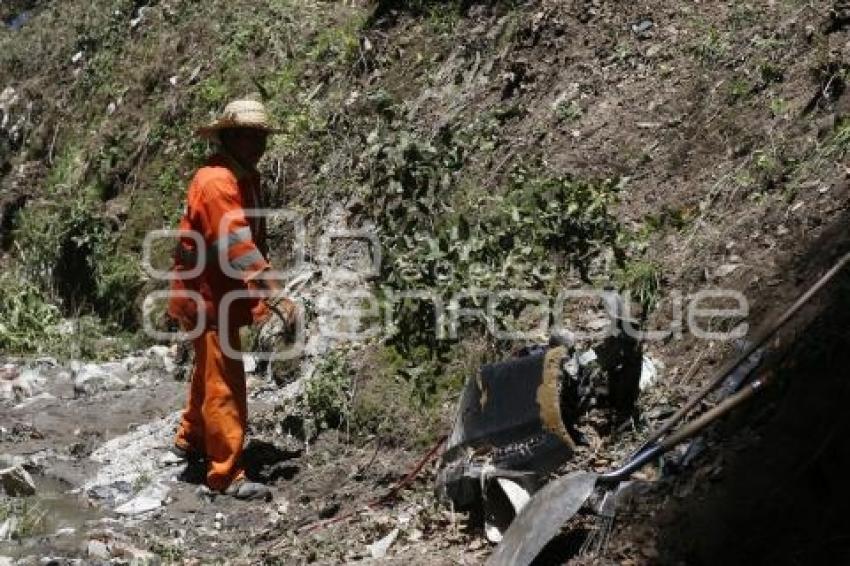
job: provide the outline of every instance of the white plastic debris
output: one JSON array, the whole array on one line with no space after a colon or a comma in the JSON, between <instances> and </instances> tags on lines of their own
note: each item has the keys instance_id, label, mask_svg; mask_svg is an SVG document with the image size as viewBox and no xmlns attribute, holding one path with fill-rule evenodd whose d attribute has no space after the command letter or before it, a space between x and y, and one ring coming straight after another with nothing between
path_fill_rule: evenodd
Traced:
<instances>
[{"instance_id":1,"label":"white plastic debris","mask_svg":"<svg viewBox=\"0 0 850 566\"><path fill-rule=\"evenodd\" d=\"M584 351L579 355L578 362L581 366L585 366L597 360L597 356L596 352L592 349L587 349L589 350Z\"/></svg>"},{"instance_id":2,"label":"white plastic debris","mask_svg":"<svg viewBox=\"0 0 850 566\"><path fill-rule=\"evenodd\" d=\"M497 478L497 483L505 494L513 507L516 514L518 514L531 498L531 494L518 483L506 478Z\"/></svg>"},{"instance_id":3,"label":"white plastic debris","mask_svg":"<svg viewBox=\"0 0 850 566\"><path fill-rule=\"evenodd\" d=\"M252 354L248 353L243 353L243 361L244 369L245 373L251 374L256 372L257 368L257 361L256 357Z\"/></svg>"},{"instance_id":4,"label":"white plastic debris","mask_svg":"<svg viewBox=\"0 0 850 566\"><path fill-rule=\"evenodd\" d=\"M390 547L396 539L399 533L399 529L395 528L387 535L367 547L373 559L381 559L385 557Z\"/></svg>"},{"instance_id":5,"label":"white plastic debris","mask_svg":"<svg viewBox=\"0 0 850 566\"><path fill-rule=\"evenodd\" d=\"M79 51L72 56L71 61L74 65L78 63L83 59L84 53L83 51Z\"/></svg>"},{"instance_id":6,"label":"white plastic debris","mask_svg":"<svg viewBox=\"0 0 850 566\"><path fill-rule=\"evenodd\" d=\"M639 383L639 388L641 391L645 391L654 386L658 381L660 374L660 370L664 368L662 363L647 355L644 355L642 359L642 365Z\"/></svg>"}]
</instances>

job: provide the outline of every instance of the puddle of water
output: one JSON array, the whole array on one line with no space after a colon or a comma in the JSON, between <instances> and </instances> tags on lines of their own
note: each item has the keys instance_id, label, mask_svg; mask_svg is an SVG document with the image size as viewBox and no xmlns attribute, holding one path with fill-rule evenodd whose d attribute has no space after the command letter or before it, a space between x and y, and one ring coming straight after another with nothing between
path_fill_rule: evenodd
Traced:
<instances>
[{"instance_id":1,"label":"puddle of water","mask_svg":"<svg viewBox=\"0 0 850 566\"><path fill-rule=\"evenodd\" d=\"M46 546L59 546L77 549L86 540L87 522L101 517L102 513L81 498L68 492L69 485L52 477L38 476L34 477L37 487L37 494L30 497L13 500L14 515L21 521L26 532L21 540L0 541L0 556L20 557L35 553ZM74 533L56 534L63 529L73 529Z\"/></svg>"}]
</instances>

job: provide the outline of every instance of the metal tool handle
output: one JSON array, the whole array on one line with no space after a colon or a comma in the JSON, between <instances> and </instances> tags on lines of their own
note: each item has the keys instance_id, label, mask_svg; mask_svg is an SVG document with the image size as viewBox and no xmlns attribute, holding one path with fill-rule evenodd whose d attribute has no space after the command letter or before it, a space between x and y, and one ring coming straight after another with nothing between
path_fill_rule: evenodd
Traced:
<instances>
[{"instance_id":1,"label":"metal tool handle","mask_svg":"<svg viewBox=\"0 0 850 566\"><path fill-rule=\"evenodd\" d=\"M616 483L626 479L633 473L651 461L662 455L682 442L693 437L713 423L747 401L771 382L772 376L768 374L755 380L736 393L728 397L722 402L696 419L688 423L665 438L659 443L654 443L641 451L625 465L618 469L600 476L599 481L611 483Z\"/></svg>"},{"instance_id":2,"label":"metal tool handle","mask_svg":"<svg viewBox=\"0 0 850 566\"><path fill-rule=\"evenodd\" d=\"M850 253L847 253L825 274L801 296L797 299L795 303L769 324L765 328L756 339L735 358L723 366L706 385L672 416L653 432L638 451L636 454L640 454L650 447L671 429L710 393L723 383L727 376L741 365L753 353L765 343L818 292L838 273L850 262Z\"/></svg>"}]
</instances>

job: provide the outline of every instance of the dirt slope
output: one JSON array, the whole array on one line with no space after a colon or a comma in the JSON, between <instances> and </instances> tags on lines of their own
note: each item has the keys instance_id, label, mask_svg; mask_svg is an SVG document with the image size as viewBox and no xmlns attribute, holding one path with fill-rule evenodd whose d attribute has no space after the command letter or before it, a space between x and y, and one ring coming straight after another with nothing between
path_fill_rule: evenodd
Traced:
<instances>
[{"instance_id":1,"label":"dirt slope","mask_svg":"<svg viewBox=\"0 0 850 566\"><path fill-rule=\"evenodd\" d=\"M543 292L613 282L646 298L649 327L666 329L676 318L671 298L718 286L742 291L750 302L752 326L789 299L844 248L829 236L841 223L847 205L848 97L845 86L850 56L845 11L831 2L611 2L603 1L327 3L289 0L212 2L73 1L4 3L0 44L0 225L4 295L29 300L0 299L0 350L5 356L49 352L64 356L121 357L137 345L141 297L162 285L138 267L146 231L175 226L187 180L208 149L190 134L234 95L259 92L287 132L274 142L263 165L271 204L300 211L308 228L308 260L318 262L318 239L329 227L377 229L386 259L378 276L344 288L404 291L432 284L445 294L471 286L520 287ZM436 341L417 332L428 316L405 311L396 335L357 342L324 341L301 363L273 367L263 378L269 391L313 380L284 403L278 396L256 412L255 433L281 446L286 414L297 414L322 431L293 478L276 478L276 493L295 507L251 530L233 529L214 553L188 529L183 557L338 562L364 558L367 544L401 524L392 510L306 538L292 534L299 525L334 503L361 504L392 481L446 429L460 383L482 362L503 358L514 346L469 326L456 342ZM688 334L647 347L666 368L659 385L644 395L639 429L583 452L578 460L604 468L626 453L668 408L679 404L729 351L729 343L699 341ZM488 549L434 503L426 476L400 508L412 510L390 555L407 562L478 560ZM173 559L173 530L196 503L191 489L177 487L181 498L162 521L142 522L133 543ZM659 561L654 531L615 557L598 560ZM283 230L275 239L271 255L280 266L290 264L292 234ZM55 330L64 318L80 315L88 321L70 336ZM355 477L360 466L370 469L351 489L316 477ZM304 296L318 297L334 284L323 279L309 283ZM585 312L578 306L566 313L570 324L583 325ZM434 275L442 260L454 267L448 282ZM547 213L553 186L564 212ZM178 410L180 398L168 397L162 415ZM164 245L153 258L162 266L169 253ZM562 238L564 226L578 230L576 240ZM683 379L698 358L705 369ZM215 511L194 511L208 523Z\"/></svg>"}]
</instances>

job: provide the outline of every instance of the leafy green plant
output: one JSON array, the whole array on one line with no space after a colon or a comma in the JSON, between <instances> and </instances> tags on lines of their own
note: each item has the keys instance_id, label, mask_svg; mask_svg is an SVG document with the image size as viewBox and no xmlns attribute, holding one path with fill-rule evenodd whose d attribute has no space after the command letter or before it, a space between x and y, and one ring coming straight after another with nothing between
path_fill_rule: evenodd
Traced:
<instances>
[{"instance_id":1,"label":"leafy green plant","mask_svg":"<svg viewBox=\"0 0 850 566\"><path fill-rule=\"evenodd\" d=\"M734 78L728 85L727 90L727 98L731 104L742 101L751 95L753 91L752 85L744 78Z\"/></svg>"},{"instance_id":2,"label":"leafy green plant","mask_svg":"<svg viewBox=\"0 0 850 566\"><path fill-rule=\"evenodd\" d=\"M759 67L759 75L763 85L768 85L780 82L784 79L784 70L779 66L770 62L763 62Z\"/></svg>"},{"instance_id":3,"label":"leafy green plant","mask_svg":"<svg viewBox=\"0 0 850 566\"><path fill-rule=\"evenodd\" d=\"M699 60L706 64L713 65L720 63L729 51L730 47L727 34L721 32L716 28L708 26L704 27L700 30L701 35L699 39L691 45L690 50Z\"/></svg>"},{"instance_id":4,"label":"leafy green plant","mask_svg":"<svg viewBox=\"0 0 850 566\"><path fill-rule=\"evenodd\" d=\"M561 102L555 109L555 113L557 117L558 121L573 122L581 118L583 113L580 105L575 101L571 101L569 102Z\"/></svg>"},{"instance_id":5,"label":"leafy green plant","mask_svg":"<svg viewBox=\"0 0 850 566\"><path fill-rule=\"evenodd\" d=\"M304 401L309 414L314 418L320 429L338 427L350 417L352 380L351 369L342 352L331 352L317 366L313 375L307 382L304 393Z\"/></svg>"},{"instance_id":6,"label":"leafy green plant","mask_svg":"<svg viewBox=\"0 0 850 566\"><path fill-rule=\"evenodd\" d=\"M458 292L475 288L552 290L557 270L576 269L587 281L592 263L602 252L610 250L622 262L624 232L610 210L617 201L621 183L615 179L587 181L543 173L536 164L515 168L504 194L481 193L461 208L452 207L450 195L454 182L452 174L463 166L464 154L454 138L446 137L437 144L427 143L409 132L388 129L371 134L366 152L361 157L364 199L369 203L369 215L380 228L385 259L382 276L388 294L394 291L426 291L446 299ZM432 304L411 299L394 303L395 343L408 349L424 343L439 350Z\"/></svg>"},{"instance_id":7,"label":"leafy green plant","mask_svg":"<svg viewBox=\"0 0 850 566\"><path fill-rule=\"evenodd\" d=\"M660 264L650 261L633 261L628 263L617 273L617 279L621 290L630 293L630 297L640 305L643 316L647 316L657 305L660 297L662 284L662 274Z\"/></svg>"},{"instance_id":8,"label":"leafy green plant","mask_svg":"<svg viewBox=\"0 0 850 566\"><path fill-rule=\"evenodd\" d=\"M789 107L789 103L783 99L779 98L774 98L770 100L770 105L771 113L776 117L781 117L787 114Z\"/></svg>"},{"instance_id":9,"label":"leafy green plant","mask_svg":"<svg viewBox=\"0 0 850 566\"><path fill-rule=\"evenodd\" d=\"M107 219L94 213L89 202L82 200L27 207L19 215L14 236L15 246L24 277L29 281L35 282L44 293L65 309L66 313L76 313L87 308L96 310L110 319L129 325L135 320L134 307L136 295L142 284L142 274L136 257L118 249L118 233L112 230Z\"/></svg>"},{"instance_id":10,"label":"leafy green plant","mask_svg":"<svg viewBox=\"0 0 850 566\"><path fill-rule=\"evenodd\" d=\"M55 327L61 318L59 308L49 303L42 291L17 273L7 272L0 275L0 351L15 352L42 352L60 337Z\"/></svg>"},{"instance_id":11,"label":"leafy green plant","mask_svg":"<svg viewBox=\"0 0 850 566\"><path fill-rule=\"evenodd\" d=\"M6 499L0 498L0 525L10 519L12 527L10 537L14 540L20 540L45 533L47 512L39 503L31 498L16 498Z\"/></svg>"}]
</instances>

